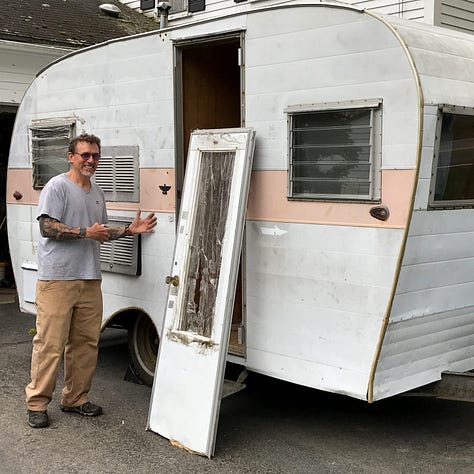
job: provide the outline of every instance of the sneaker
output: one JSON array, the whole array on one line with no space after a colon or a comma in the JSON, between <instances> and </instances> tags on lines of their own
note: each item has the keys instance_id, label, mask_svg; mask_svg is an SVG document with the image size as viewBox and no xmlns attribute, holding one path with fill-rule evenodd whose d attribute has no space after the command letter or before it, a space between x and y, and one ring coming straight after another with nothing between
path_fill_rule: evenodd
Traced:
<instances>
[{"instance_id":1,"label":"sneaker","mask_svg":"<svg viewBox=\"0 0 474 474\"><path fill-rule=\"evenodd\" d=\"M64 412L72 412L80 414L84 416L98 416L102 414L102 409L100 406L93 404L89 402L85 402L85 403L79 406L74 406L72 407L61 405L60 409Z\"/></svg>"},{"instance_id":2,"label":"sneaker","mask_svg":"<svg viewBox=\"0 0 474 474\"><path fill-rule=\"evenodd\" d=\"M29 410L27 411L28 417L28 425L34 428L44 428L48 426L49 426L49 420L48 415L46 410L37 411Z\"/></svg>"}]
</instances>

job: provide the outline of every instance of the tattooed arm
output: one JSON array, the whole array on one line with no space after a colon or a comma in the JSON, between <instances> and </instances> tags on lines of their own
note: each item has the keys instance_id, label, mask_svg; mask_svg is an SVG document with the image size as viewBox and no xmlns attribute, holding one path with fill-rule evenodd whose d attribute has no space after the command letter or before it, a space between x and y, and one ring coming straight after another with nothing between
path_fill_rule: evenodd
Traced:
<instances>
[{"instance_id":1,"label":"tattooed arm","mask_svg":"<svg viewBox=\"0 0 474 474\"><path fill-rule=\"evenodd\" d=\"M115 240L125 236L141 233L151 233L156 225L157 221L156 216L152 213L142 219L140 210L138 210L134 220L130 225L121 227L108 227L103 224L96 223L88 227L72 227L64 224L46 215L42 215L39 219L40 231L43 237L51 238L57 240L74 240L86 238L96 240L102 243L109 240Z\"/></svg>"},{"instance_id":2,"label":"tattooed arm","mask_svg":"<svg viewBox=\"0 0 474 474\"><path fill-rule=\"evenodd\" d=\"M61 223L61 222L46 215L42 215L39 219L40 232L43 237L51 238L57 240L74 240L78 239L83 238L80 234L81 230L79 227L71 227Z\"/></svg>"},{"instance_id":3,"label":"tattooed arm","mask_svg":"<svg viewBox=\"0 0 474 474\"><path fill-rule=\"evenodd\" d=\"M39 219L40 232L43 237L59 240L76 240L86 238L96 240L102 243L110 239L109 234L110 229L103 225L96 222L93 226L87 227L72 227L64 224L46 215L42 215Z\"/></svg>"},{"instance_id":4,"label":"tattooed arm","mask_svg":"<svg viewBox=\"0 0 474 474\"><path fill-rule=\"evenodd\" d=\"M129 226L123 226L121 227L107 227L108 231L109 239L111 240L115 240L125 236L133 235L129 229Z\"/></svg>"}]
</instances>

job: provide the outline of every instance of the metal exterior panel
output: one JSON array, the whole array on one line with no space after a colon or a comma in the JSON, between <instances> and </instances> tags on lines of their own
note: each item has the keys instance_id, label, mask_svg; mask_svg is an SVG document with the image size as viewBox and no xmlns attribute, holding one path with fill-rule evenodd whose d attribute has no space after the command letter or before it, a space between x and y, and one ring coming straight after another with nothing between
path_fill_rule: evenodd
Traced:
<instances>
[{"instance_id":1,"label":"metal exterior panel","mask_svg":"<svg viewBox=\"0 0 474 474\"><path fill-rule=\"evenodd\" d=\"M474 209L464 209L427 211L430 163L422 163L416 198L416 209L413 213L399 278L386 335L384 340L374 381L374 400L384 398L440 379L442 371L453 370L468 370L474 367L473 343L474 339L474 251L472 245L474 238ZM430 106L427 110L428 119L423 141L428 152L421 159L430 160L434 144L434 120L430 120L437 108Z\"/></svg>"},{"instance_id":2,"label":"metal exterior panel","mask_svg":"<svg viewBox=\"0 0 474 474\"><path fill-rule=\"evenodd\" d=\"M419 49L412 47L411 52L416 55L416 63L421 76L439 77L440 72L443 78L449 80L453 80L461 82L472 82L472 78L474 73L474 57L470 58L462 54L456 54L452 51L438 51Z\"/></svg>"},{"instance_id":3,"label":"metal exterior panel","mask_svg":"<svg viewBox=\"0 0 474 474\"><path fill-rule=\"evenodd\" d=\"M363 373L347 370L343 370L317 362L300 359L293 356L289 356L273 352L267 352L260 350L256 351L251 347L247 351L246 367L253 371L287 381L305 386L350 396L362 400L367 400L367 373Z\"/></svg>"},{"instance_id":4,"label":"metal exterior panel","mask_svg":"<svg viewBox=\"0 0 474 474\"><path fill-rule=\"evenodd\" d=\"M454 370L462 371L472 369L474 365L474 306L465 308L433 314L391 324L385 340L381 359L375 380L374 395L375 400L383 398L424 385L441 379L441 371Z\"/></svg>"},{"instance_id":5,"label":"metal exterior panel","mask_svg":"<svg viewBox=\"0 0 474 474\"><path fill-rule=\"evenodd\" d=\"M284 112L290 106L336 101L383 98L382 169L414 168L416 159L418 101L413 75L406 55L396 38L378 19L362 15L357 11L342 10L333 16L331 9L304 7L290 8L283 14L278 10L248 16L246 38L245 82L247 103L246 108L247 124L266 132L259 135L259 145L255 160L254 169L287 169L287 156L281 152L286 148L287 118Z\"/></svg>"},{"instance_id":6,"label":"metal exterior panel","mask_svg":"<svg viewBox=\"0 0 474 474\"><path fill-rule=\"evenodd\" d=\"M474 230L456 231L449 229L449 232L445 233L411 236L410 239L411 244L407 249L405 256L405 266L413 267L422 264L444 265L447 262L455 260L460 264L468 263L468 259L465 262L461 260L474 258L474 246L468 244L469 241L474 242ZM433 266L433 271L437 269Z\"/></svg>"},{"instance_id":7,"label":"metal exterior panel","mask_svg":"<svg viewBox=\"0 0 474 474\"><path fill-rule=\"evenodd\" d=\"M472 92L474 84L474 49L471 35L448 30L434 29L420 23L413 23L413 27L404 24L395 18L390 20L392 24L405 42L415 63L420 79L426 104L438 104L445 103L453 105L474 106L474 96Z\"/></svg>"},{"instance_id":8,"label":"metal exterior panel","mask_svg":"<svg viewBox=\"0 0 474 474\"><path fill-rule=\"evenodd\" d=\"M472 345L474 334L474 314L472 310L474 303L474 254L472 250L472 242L474 235L474 209L460 209L428 211L428 206L436 132L438 104L463 105L471 108L474 104L474 43L471 36L455 32L442 32L423 25L405 25L394 19L392 24L405 42L414 61L419 75L425 103L422 151L414 207L399 277L388 324L374 378L374 400L393 395L440 379L444 370L465 370L474 368ZM463 324L458 326L460 313ZM396 334L403 335L403 339L396 338Z\"/></svg>"},{"instance_id":9,"label":"metal exterior panel","mask_svg":"<svg viewBox=\"0 0 474 474\"><path fill-rule=\"evenodd\" d=\"M366 397L368 375L383 315L387 304L394 275L403 232L399 229L380 229L322 225L290 224L279 222L252 222L247 225L246 247L247 265L246 292L247 296L247 366L253 370L320 389L349 394L361 399Z\"/></svg>"},{"instance_id":10,"label":"metal exterior panel","mask_svg":"<svg viewBox=\"0 0 474 474\"><path fill-rule=\"evenodd\" d=\"M458 286L462 288L466 286L474 287L472 281L472 272L474 268L474 256L470 257L462 256L453 264L452 259L432 261L409 266L403 266L400 278L400 282L397 289L399 293L431 291L444 287L452 287L453 289ZM469 238L469 234L463 236L463 238L451 241L445 239L447 245L460 245L462 249ZM471 239L474 238L474 233L471 233ZM442 250L441 246L436 249ZM430 245L426 241L424 244ZM468 253L472 253L472 248Z\"/></svg>"},{"instance_id":11,"label":"metal exterior panel","mask_svg":"<svg viewBox=\"0 0 474 474\"><path fill-rule=\"evenodd\" d=\"M431 314L439 314L459 308L474 305L474 283L471 278L474 273L474 254L471 243L474 236L474 228L473 209L460 209L459 210L417 211L413 213L411 228L407 244L391 316L391 321L425 316Z\"/></svg>"},{"instance_id":12,"label":"metal exterior panel","mask_svg":"<svg viewBox=\"0 0 474 474\"><path fill-rule=\"evenodd\" d=\"M36 206L26 206L12 205L8 204L7 207L9 238L9 247L11 255L15 257L14 263L18 265L15 269L15 280L19 301L20 309L29 313L36 312L33 302L23 302L26 295L30 301L28 294L31 288L24 288L23 285L27 285L29 280L33 279L36 280L36 275L30 275L34 270L25 270L20 268L24 264L29 267L33 268L37 268L37 243L40 237L39 226L36 219ZM26 280L24 276L25 271L29 272ZM11 238L14 234L15 238Z\"/></svg>"},{"instance_id":13,"label":"metal exterior panel","mask_svg":"<svg viewBox=\"0 0 474 474\"><path fill-rule=\"evenodd\" d=\"M174 167L173 83L172 72L172 48L170 42L162 42L158 36L151 35L96 47L84 53L88 59L88 67L84 68L83 55L77 54L55 64L41 74L41 80L35 81L30 95L36 97L33 104L26 99L22 105L24 116L60 116L74 114L77 118L79 129L86 127L100 136L104 145L137 145L140 150L140 166L145 167ZM76 99L80 90L81 100ZM95 74L89 73L92 67ZM15 152L11 157L15 160Z\"/></svg>"}]
</instances>

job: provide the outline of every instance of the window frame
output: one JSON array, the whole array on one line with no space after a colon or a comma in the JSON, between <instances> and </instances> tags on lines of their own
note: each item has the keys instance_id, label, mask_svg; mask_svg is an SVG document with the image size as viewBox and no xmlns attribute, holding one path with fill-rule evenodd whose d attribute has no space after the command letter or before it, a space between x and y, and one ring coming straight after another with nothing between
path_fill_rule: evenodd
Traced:
<instances>
[{"instance_id":1,"label":"window frame","mask_svg":"<svg viewBox=\"0 0 474 474\"><path fill-rule=\"evenodd\" d=\"M288 182L287 193L288 200L347 202L380 202L381 198L382 141L382 109L383 101L380 97L373 99L362 99L290 106L284 110L287 115ZM370 173L369 177L370 189L368 194L364 195L356 195L352 194L342 195L320 194L295 194L293 190L294 177L293 170L293 148L292 144L293 122L295 116L301 114L320 112L334 112L355 109L365 109L370 110L370 127L371 131L370 136Z\"/></svg>"},{"instance_id":2,"label":"window frame","mask_svg":"<svg viewBox=\"0 0 474 474\"><path fill-rule=\"evenodd\" d=\"M68 145L71 139L75 136L76 130L76 117L56 117L54 118L49 118L33 120L30 123L28 127L29 139L29 153L31 161L32 175L32 186L34 190L42 190L49 180L53 177L69 170L70 166L67 156ZM35 157L35 147L34 143L37 138L34 135L36 131L52 129L67 128L69 128L69 136L65 145L63 154L60 158L64 160L64 170L54 175L49 176L44 182L40 180L40 174L37 172L38 166L42 161Z\"/></svg>"},{"instance_id":3,"label":"window frame","mask_svg":"<svg viewBox=\"0 0 474 474\"><path fill-rule=\"evenodd\" d=\"M474 207L474 199L458 200L434 200L437 182L438 164L441 144L443 119L444 114L468 116L474 116L474 108L470 107L450 105L448 104L439 104L438 108L435 135L435 139L433 151L433 158L428 203L428 210L461 209Z\"/></svg>"}]
</instances>

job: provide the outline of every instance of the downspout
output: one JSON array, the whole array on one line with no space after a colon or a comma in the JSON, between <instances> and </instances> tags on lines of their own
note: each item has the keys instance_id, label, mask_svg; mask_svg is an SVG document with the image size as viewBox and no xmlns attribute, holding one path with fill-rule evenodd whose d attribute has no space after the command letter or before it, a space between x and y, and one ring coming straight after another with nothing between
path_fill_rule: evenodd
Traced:
<instances>
[{"instance_id":1,"label":"downspout","mask_svg":"<svg viewBox=\"0 0 474 474\"><path fill-rule=\"evenodd\" d=\"M160 30L161 29L165 29L168 25L168 20L169 10L171 9L171 5L168 2L155 0L154 15L155 19L159 17Z\"/></svg>"},{"instance_id":2,"label":"downspout","mask_svg":"<svg viewBox=\"0 0 474 474\"><path fill-rule=\"evenodd\" d=\"M374 381L376 372L385 335L387 330L396 290L400 275L404 255L406 250L407 240L413 213L415 197L418 181L421 157L423 134L424 106L424 99L418 72L416 66L408 48L404 41L396 29L385 19L370 11L363 10L369 15L379 20L388 27L399 41L408 59L413 75L416 86L418 101L418 133L415 174L407 224L405 228L400 252L398 257L396 270L392 285L390 296L385 312L372 364L368 382L367 401L373 403Z\"/></svg>"}]
</instances>

